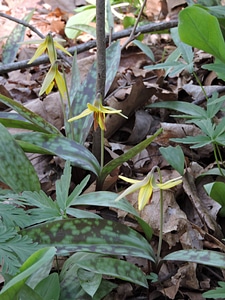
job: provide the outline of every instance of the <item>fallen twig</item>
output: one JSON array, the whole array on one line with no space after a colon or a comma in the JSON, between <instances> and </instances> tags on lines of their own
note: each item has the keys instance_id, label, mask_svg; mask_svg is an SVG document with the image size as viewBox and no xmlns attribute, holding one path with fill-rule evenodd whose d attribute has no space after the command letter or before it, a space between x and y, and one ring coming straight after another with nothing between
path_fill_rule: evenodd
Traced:
<instances>
[{"instance_id":1,"label":"fallen twig","mask_svg":"<svg viewBox=\"0 0 225 300\"><path fill-rule=\"evenodd\" d=\"M47 55L43 55L36 60L31 64L27 64L29 60L25 60L0 66L0 74L7 73L15 70L27 68L50 62ZM173 21L154 23L150 23L146 25L140 26L136 29L135 34L139 33L150 33L159 31L172 28L177 26L178 22L175 20L171 20ZM96 47L96 40L92 40L80 45L74 46L66 50L72 54L76 51L78 53L84 52ZM131 32L132 32L132 28L129 28L112 34L111 39L113 41L117 40L124 37L130 36ZM106 43L108 43L109 39L109 35L106 38Z\"/></svg>"}]
</instances>

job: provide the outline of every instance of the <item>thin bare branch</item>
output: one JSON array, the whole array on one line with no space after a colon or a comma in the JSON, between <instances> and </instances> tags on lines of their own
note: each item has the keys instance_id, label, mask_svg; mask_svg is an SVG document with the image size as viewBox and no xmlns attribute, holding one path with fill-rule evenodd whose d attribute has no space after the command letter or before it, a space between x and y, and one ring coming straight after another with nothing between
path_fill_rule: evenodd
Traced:
<instances>
[{"instance_id":1,"label":"thin bare branch","mask_svg":"<svg viewBox=\"0 0 225 300\"><path fill-rule=\"evenodd\" d=\"M49 62L47 55L43 55L31 64L27 64L29 60L25 60L5 65L1 65L0 68L0 74L7 73L16 70L21 69L28 68ZM135 34L139 33L150 33L159 31L172 28L177 26L178 24L179 23L175 20L171 20L173 21L154 23L149 23L149 24L137 27ZM71 47L67 49L72 55L76 50L78 54L87 51L96 47L96 40L92 40L80 45ZM117 40L121 38L130 36L131 32L132 32L132 28L129 28L112 34L111 39L113 41ZM108 43L109 39L108 35L106 38L106 43Z\"/></svg>"}]
</instances>

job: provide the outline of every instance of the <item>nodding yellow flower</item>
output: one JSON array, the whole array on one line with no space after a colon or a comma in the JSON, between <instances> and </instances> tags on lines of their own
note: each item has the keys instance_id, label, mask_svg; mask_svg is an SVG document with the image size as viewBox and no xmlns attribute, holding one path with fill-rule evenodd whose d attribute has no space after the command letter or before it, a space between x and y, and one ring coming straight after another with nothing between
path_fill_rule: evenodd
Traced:
<instances>
[{"instance_id":1,"label":"nodding yellow flower","mask_svg":"<svg viewBox=\"0 0 225 300\"><path fill-rule=\"evenodd\" d=\"M61 72L59 72L58 67L58 63L56 62L55 61L49 70L45 78L40 91L38 95L42 95L45 91L46 94L49 94L55 85L57 86L60 93L63 98L66 92L66 86L65 81Z\"/></svg>"},{"instance_id":2,"label":"nodding yellow flower","mask_svg":"<svg viewBox=\"0 0 225 300\"><path fill-rule=\"evenodd\" d=\"M143 180L136 180L128 178L123 176L118 177L125 181L132 184L130 187L129 187L121 194L114 200L117 201L130 194L140 189L139 193L138 198L138 209L139 211L143 209L150 200L151 197L154 190L164 190L169 189L175 186L180 184L182 181L181 176L170 180L164 183L158 183L156 182L153 174L154 170L152 169Z\"/></svg>"},{"instance_id":3,"label":"nodding yellow flower","mask_svg":"<svg viewBox=\"0 0 225 300\"><path fill-rule=\"evenodd\" d=\"M90 114L93 114L94 124L94 130L96 130L99 124L101 130L106 130L105 122L106 114L118 114L122 116L123 117L127 118L127 116L126 116L121 113L123 111L121 110L117 110L113 108L104 106L102 105L100 100L95 100L94 105L93 105L89 103L87 105L87 109L86 109L80 114L79 115L69 119L68 122L71 122L77 120L86 116Z\"/></svg>"},{"instance_id":4,"label":"nodding yellow flower","mask_svg":"<svg viewBox=\"0 0 225 300\"><path fill-rule=\"evenodd\" d=\"M34 42L32 43L39 44L40 44L35 53L28 63L29 64L33 62L35 60L40 56L46 52L49 58L51 64L53 64L57 59L56 49L58 49L62 51L68 55L71 56L71 54L61 45L55 40L53 38L50 32L45 38L46 39L32 41Z\"/></svg>"}]
</instances>

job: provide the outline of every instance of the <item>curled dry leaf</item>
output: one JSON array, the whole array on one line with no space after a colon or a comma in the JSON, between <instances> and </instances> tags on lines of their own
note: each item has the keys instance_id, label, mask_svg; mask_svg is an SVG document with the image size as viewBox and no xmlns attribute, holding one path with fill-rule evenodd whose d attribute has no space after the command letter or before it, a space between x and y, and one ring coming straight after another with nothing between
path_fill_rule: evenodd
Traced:
<instances>
[{"instance_id":1,"label":"curled dry leaf","mask_svg":"<svg viewBox=\"0 0 225 300\"><path fill-rule=\"evenodd\" d=\"M137 78L137 79L135 83L132 87L131 92L125 99L124 101L119 101L114 97L110 97L112 98L108 99L107 104L113 108L122 110L123 114L129 117L140 107L142 107L153 94L155 90L155 88L149 89L147 89L143 83L143 82L142 78ZM126 123L126 119L120 116L115 114L116 115L108 115L106 119L106 126L107 130L105 132L105 136L106 138L110 138L118 129ZM124 89L124 93L126 94L127 89Z\"/></svg>"},{"instance_id":2,"label":"curled dry leaf","mask_svg":"<svg viewBox=\"0 0 225 300\"><path fill-rule=\"evenodd\" d=\"M208 210L204 205L198 195L198 193L194 180L193 176L190 173L186 172L186 173L183 177L183 187L185 192L188 196L192 204L195 208L197 210L199 217L202 222L202 224L207 226L211 231L213 231L215 237L219 238L223 238L223 235L219 226L215 219L210 215Z\"/></svg>"}]
</instances>

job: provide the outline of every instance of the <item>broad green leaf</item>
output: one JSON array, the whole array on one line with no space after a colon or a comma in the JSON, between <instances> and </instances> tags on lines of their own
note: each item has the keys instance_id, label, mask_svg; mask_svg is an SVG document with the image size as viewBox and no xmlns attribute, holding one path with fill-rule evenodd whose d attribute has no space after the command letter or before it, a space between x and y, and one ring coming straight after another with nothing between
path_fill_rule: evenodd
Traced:
<instances>
[{"instance_id":1,"label":"broad green leaf","mask_svg":"<svg viewBox=\"0 0 225 300\"><path fill-rule=\"evenodd\" d=\"M68 19L65 29L65 33L67 37L71 39L75 39L80 33L80 32L81 31L74 29L74 25L85 24L87 25L95 18L96 14L96 7L92 5L87 5L84 11L80 12L73 16Z\"/></svg>"},{"instance_id":2,"label":"broad green leaf","mask_svg":"<svg viewBox=\"0 0 225 300\"><path fill-rule=\"evenodd\" d=\"M96 28L92 26L85 24L75 24L69 28L72 29L76 30L80 32L84 32L95 38L96 38Z\"/></svg>"},{"instance_id":3,"label":"broad green leaf","mask_svg":"<svg viewBox=\"0 0 225 300\"><path fill-rule=\"evenodd\" d=\"M94 252L103 254L122 255L136 256L146 258L154 262L155 262L155 258L153 250L147 240L137 232L125 225L108 220L98 219L68 219L66 220L60 220L35 226L31 228L22 230L22 233L27 235L42 246L53 245L57 248L58 253L64 253L80 251Z\"/></svg>"},{"instance_id":4,"label":"broad green leaf","mask_svg":"<svg viewBox=\"0 0 225 300\"><path fill-rule=\"evenodd\" d=\"M219 298L224 299L225 297L225 282L221 281L218 281L219 288L218 286L215 290L211 290L204 293L201 295L205 298L210 298L217 299Z\"/></svg>"},{"instance_id":5,"label":"broad green leaf","mask_svg":"<svg viewBox=\"0 0 225 300\"><path fill-rule=\"evenodd\" d=\"M102 275L96 272L91 272L82 268L82 267L82 263L80 267L79 264L78 265L80 268L78 269L77 274L81 287L85 290L84 291L92 297L93 297L100 285L102 280Z\"/></svg>"},{"instance_id":6,"label":"broad green leaf","mask_svg":"<svg viewBox=\"0 0 225 300\"><path fill-rule=\"evenodd\" d=\"M3 64L8 64L13 62L16 57L17 53L18 50L20 46L20 41L21 43L24 39L26 28L24 25L18 24L17 24L15 28L12 31L6 42L6 43L3 49L2 56L2 60ZM31 19L34 12L34 10L33 10L23 18L24 21L29 22Z\"/></svg>"},{"instance_id":7,"label":"broad green leaf","mask_svg":"<svg viewBox=\"0 0 225 300\"><path fill-rule=\"evenodd\" d=\"M215 181L217 182L211 183L204 185L204 188L210 197L217 202L222 206L219 212L219 215L223 217L225 217L225 197L224 199L225 191L225 183L223 182L219 182Z\"/></svg>"},{"instance_id":8,"label":"broad green leaf","mask_svg":"<svg viewBox=\"0 0 225 300\"><path fill-rule=\"evenodd\" d=\"M13 191L17 192L21 192L26 190L35 191L40 191L40 185L38 177L34 168L19 145L18 145L14 139L8 131L4 126L0 124L0 180L9 186Z\"/></svg>"},{"instance_id":9,"label":"broad green leaf","mask_svg":"<svg viewBox=\"0 0 225 300\"><path fill-rule=\"evenodd\" d=\"M42 118L42 117L35 113L31 111L25 107L21 104L1 94L0 95L0 101L14 110L23 117L38 127L39 127L39 130L43 132L57 134L61 136L61 134L59 130L55 127Z\"/></svg>"},{"instance_id":10,"label":"broad green leaf","mask_svg":"<svg viewBox=\"0 0 225 300\"><path fill-rule=\"evenodd\" d=\"M213 55L225 63L225 45L223 37L218 20L204 9L198 6L193 5L182 10L179 14L179 20L178 29L181 40L185 43L192 46L202 50Z\"/></svg>"},{"instance_id":11,"label":"broad green leaf","mask_svg":"<svg viewBox=\"0 0 225 300\"><path fill-rule=\"evenodd\" d=\"M184 117L196 119L199 118L199 119L208 118L206 111L200 107L194 104L181 101L170 101L168 102L159 102L148 105L145 107L156 108L164 108L168 109L175 110L182 112L186 114Z\"/></svg>"},{"instance_id":12,"label":"broad green leaf","mask_svg":"<svg viewBox=\"0 0 225 300\"><path fill-rule=\"evenodd\" d=\"M96 192L84 194L74 198L74 200L71 199L71 206L74 205L88 205L109 207L113 207L118 209L123 210L131 214L135 217L142 228L145 234L147 239L150 241L152 237L153 233L153 231L151 227L141 218L140 217L138 213L134 208L126 199L122 199L119 201L115 201L115 199L119 196L116 194L111 192L103 191L99 191L101 192Z\"/></svg>"},{"instance_id":13,"label":"broad green leaf","mask_svg":"<svg viewBox=\"0 0 225 300\"><path fill-rule=\"evenodd\" d=\"M201 68L211 71L217 72L216 73L219 79L223 79L221 80L225 81L225 74L224 70L225 66L225 62L219 61L220 60L215 60L215 62L211 64L202 65Z\"/></svg>"},{"instance_id":14,"label":"broad green leaf","mask_svg":"<svg viewBox=\"0 0 225 300\"><path fill-rule=\"evenodd\" d=\"M51 274L38 283L34 290L41 296L43 300L58 300L59 298L60 292L59 277L57 273L53 273Z\"/></svg>"},{"instance_id":15,"label":"broad green leaf","mask_svg":"<svg viewBox=\"0 0 225 300\"><path fill-rule=\"evenodd\" d=\"M179 172L180 176L184 174L184 155L182 150L180 146L179 145L175 147L170 146L166 147L161 147L159 148L160 152L167 161L175 170Z\"/></svg>"},{"instance_id":16,"label":"broad green leaf","mask_svg":"<svg viewBox=\"0 0 225 300\"><path fill-rule=\"evenodd\" d=\"M98 175L100 167L98 162L94 155L86 148L82 145L79 144L74 141L62 136L60 136L53 134L48 134L33 132L34 133L16 134L14 136L17 140L33 144L44 149L48 151L54 155L57 155L62 158L71 162L71 164L79 167L83 169L89 170Z\"/></svg>"},{"instance_id":17,"label":"broad green leaf","mask_svg":"<svg viewBox=\"0 0 225 300\"><path fill-rule=\"evenodd\" d=\"M31 123L18 114L16 113L0 112L0 123L4 126L10 128L15 128L26 129L35 131L39 131L46 132L46 130L44 130L38 126L35 126L37 125Z\"/></svg>"},{"instance_id":18,"label":"broad green leaf","mask_svg":"<svg viewBox=\"0 0 225 300\"><path fill-rule=\"evenodd\" d=\"M147 45L142 43L141 41L135 39L134 41L133 39L133 43L139 48L154 62L155 60L154 55L151 49Z\"/></svg>"},{"instance_id":19,"label":"broad green leaf","mask_svg":"<svg viewBox=\"0 0 225 300\"><path fill-rule=\"evenodd\" d=\"M162 259L165 261L179 261L192 262L209 266L211 266L225 269L225 253L215 252L217 251L205 250L181 250L174 252L167 255Z\"/></svg>"},{"instance_id":20,"label":"broad green leaf","mask_svg":"<svg viewBox=\"0 0 225 300\"><path fill-rule=\"evenodd\" d=\"M82 260L78 262L78 266L85 269L99 274L103 274L117 278L137 284L145 287L148 288L148 285L145 274L137 267L133 264L129 262L113 258L105 257L107 258L101 257L96 257L98 258Z\"/></svg>"},{"instance_id":21,"label":"broad green leaf","mask_svg":"<svg viewBox=\"0 0 225 300\"><path fill-rule=\"evenodd\" d=\"M102 183L103 183L107 175L116 168L136 155L148 146L156 137L162 133L162 129L161 128L157 130L155 134L143 141L137 145L136 145L130 149L128 151L117 158L112 160L104 166L99 177L99 182Z\"/></svg>"},{"instance_id":22,"label":"broad green leaf","mask_svg":"<svg viewBox=\"0 0 225 300\"><path fill-rule=\"evenodd\" d=\"M42 300L44 299L30 287L26 284L24 284L19 291L18 298L14 298L15 300L18 299L27 299L38 300ZM7 293L10 291L5 292Z\"/></svg>"},{"instance_id":23,"label":"broad green leaf","mask_svg":"<svg viewBox=\"0 0 225 300\"><path fill-rule=\"evenodd\" d=\"M2 289L0 295L5 295L11 291L16 292L18 292L18 288L20 289L25 283L28 277L38 271L43 265L48 264L52 261L57 250L53 247L49 247L47 248L43 248L37 251L30 256L21 267L20 272L9 281ZM16 298L12 298L10 299L14 299Z\"/></svg>"}]
</instances>

